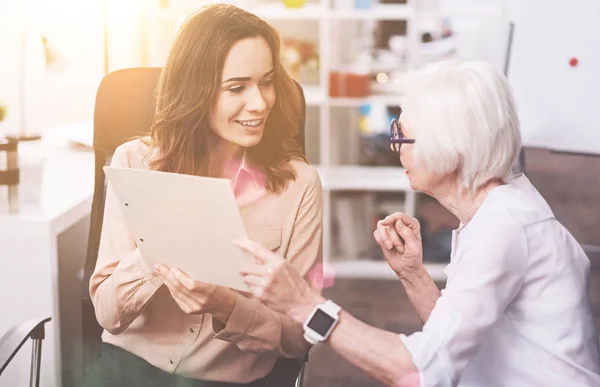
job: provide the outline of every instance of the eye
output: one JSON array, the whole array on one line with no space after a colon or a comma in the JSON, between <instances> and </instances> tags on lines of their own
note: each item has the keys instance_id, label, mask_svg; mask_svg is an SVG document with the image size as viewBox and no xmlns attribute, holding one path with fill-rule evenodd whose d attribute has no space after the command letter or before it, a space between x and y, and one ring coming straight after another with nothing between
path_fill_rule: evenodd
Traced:
<instances>
[{"instance_id":1,"label":"eye","mask_svg":"<svg viewBox=\"0 0 600 387\"><path fill-rule=\"evenodd\" d=\"M236 86L238 87L233 87L229 89L228 89L231 93L235 94L239 94L240 93L244 90L244 86Z\"/></svg>"}]
</instances>

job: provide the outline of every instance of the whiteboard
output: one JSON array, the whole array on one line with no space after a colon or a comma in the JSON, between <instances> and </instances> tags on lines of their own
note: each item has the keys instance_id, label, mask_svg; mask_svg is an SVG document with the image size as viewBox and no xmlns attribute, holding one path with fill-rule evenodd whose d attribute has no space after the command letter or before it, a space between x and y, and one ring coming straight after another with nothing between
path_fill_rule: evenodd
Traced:
<instances>
[{"instance_id":1,"label":"whiteboard","mask_svg":"<svg viewBox=\"0 0 600 387\"><path fill-rule=\"evenodd\" d=\"M577 153L600 154L600 0L528 0L522 2L520 16L515 24L514 37L508 75L515 97L521 123L523 145ZM575 67L570 64L571 58L576 58L578 63Z\"/></svg>"},{"instance_id":2,"label":"whiteboard","mask_svg":"<svg viewBox=\"0 0 600 387\"><path fill-rule=\"evenodd\" d=\"M249 288L243 281L239 273L243 265L253 261L253 257L232 244L235 239L247 239L248 235L234 196L230 180L223 179L127 168L103 167L109 182L109 189L113 189L128 226L144 259L151 267L156 263L161 263L173 268L179 268L197 281L215 284L247 292Z\"/></svg>"}]
</instances>

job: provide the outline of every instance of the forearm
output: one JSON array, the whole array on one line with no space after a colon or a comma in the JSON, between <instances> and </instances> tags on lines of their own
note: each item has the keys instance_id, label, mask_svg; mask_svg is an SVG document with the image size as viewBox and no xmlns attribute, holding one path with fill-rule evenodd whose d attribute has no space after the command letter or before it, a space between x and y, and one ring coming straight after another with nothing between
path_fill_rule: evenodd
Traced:
<instances>
[{"instance_id":1,"label":"forearm","mask_svg":"<svg viewBox=\"0 0 600 387\"><path fill-rule=\"evenodd\" d=\"M236 302L230 313L226 322L214 316L217 321L213 320L213 327L216 338L234 343L243 351L254 353L273 353L279 356L291 358L300 356L310 350L310 345L303 337L303 329L301 325L287 316L277 312L266 306L257 300L248 298L238 293Z\"/></svg>"},{"instance_id":2,"label":"forearm","mask_svg":"<svg viewBox=\"0 0 600 387\"><path fill-rule=\"evenodd\" d=\"M398 275L408 296L409 300L415 309L420 319L424 324L428 319L430 314L434 307L437 300L441 295L440 291L431 277L424 267L416 273L405 273Z\"/></svg>"},{"instance_id":3,"label":"forearm","mask_svg":"<svg viewBox=\"0 0 600 387\"><path fill-rule=\"evenodd\" d=\"M388 332L370 326L358 320L343 310L339 315L340 320L325 343L348 361L368 375L375 378L389 386L418 387L418 372L412 361L412 356L402 342L398 334ZM325 302L324 298L313 292L287 312L297 323L302 324L310 315L315 306ZM415 385L414 377L417 381Z\"/></svg>"},{"instance_id":4,"label":"forearm","mask_svg":"<svg viewBox=\"0 0 600 387\"><path fill-rule=\"evenodd\" d=\"M125 330L140 313L162 284L161 280L148 268L137 250L126 254L117 262L106 256L99 256L97 268L90 281L90 292L99 324L112 334L118 334Z\"/></svg>"},{"instance_id":5,"label":"forearm","mask_svg":"<svg viewBox=\"0 0 600 387\"><path fill-rule=\"evenodd\" d=\"M412 357L400 339L397 334L384 331L370 326L358 320L347 313L342 311L340 315L340 321L327 341L328 345L336 352L365 373L389 386L409 386L402 381L419 374L412 362Z\"/></svg>"},{"instance_id":6,"label":"forearm","mask_svg":"<svg viewBox=\"0 0 600 387\"><path fill-rule=\"evenodd\" d=\"M223 327L227 324L231 316L237 300L237 295L233 290L224 287L218 286L213 296L213 302L216 306L211 312L214 319L218 320Z\"/></svg>"}]
</instances>

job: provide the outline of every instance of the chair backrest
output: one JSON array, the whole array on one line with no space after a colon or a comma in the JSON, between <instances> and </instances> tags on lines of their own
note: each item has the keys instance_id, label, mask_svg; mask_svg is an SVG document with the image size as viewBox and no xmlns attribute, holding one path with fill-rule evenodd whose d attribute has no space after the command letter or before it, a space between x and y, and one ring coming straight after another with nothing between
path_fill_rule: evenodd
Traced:
<instances>
[{"instance_id":1,"label":"chair backrest","mask_svg":"<svg viewBox=\"0 0 600 387\"><path fill-rule=\"evenodd\" d=\"M89 294L89 281L95 267L97 259L104 212L105 190L105 177L103 168L109 161L117 147L136 136L148 134L153 120L154 112L155 93L161 68L133 68L118 70L105 76L101 82L97 92L94 115L94 129L95 181L86 259L84 269L84 277L82 295L82 314L84 349L84 364L90 364L90 360L96 357L99 348L102 329L97 322ZM290 373L299 371L301 366L298 361L287 362L281 359L273 370L273 375L279 375L276 379L289 378ZM305 145L304 140L306 103L302 87L297 84L301 96L302 106L301 117L299 122L297 140L304 151Z\"/></svg>"}]
</instances>

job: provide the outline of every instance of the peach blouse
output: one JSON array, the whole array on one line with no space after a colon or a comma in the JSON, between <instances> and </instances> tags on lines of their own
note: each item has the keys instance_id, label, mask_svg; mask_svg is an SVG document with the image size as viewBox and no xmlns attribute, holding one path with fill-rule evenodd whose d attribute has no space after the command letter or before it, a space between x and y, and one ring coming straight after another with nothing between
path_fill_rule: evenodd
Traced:
<instances>
[{"instance_id":1,"label":"peach blouse","mask_svg":"<svg viewBox=\"0 0 600 387\"><path fill-rule=\"evenodd\" d=\"M104 220L97 263L90 282L90 291L98 321L104 329L102 341L122 348L144 359L153 365L167 372L191 378L228 382L247 383L265 376L270 372L277 357L298 357L309 349L309 344L304 340L302 326L295 323L289 318L270 309L246 294L237 293L236 304L226 326L213 318L210 314L187 315L177 305L166 288L143 259L126 224L110 185L107 189ZM320 271L322 260L322 186L316 169L303 161L290 161L298 176L279 195L265 191L265 174L248 164L244 158L233 175L232 183L250 239L257 241L284 256L302 274L307 276L313 267ZM147 162L148 147L138 139L122 145L116 150L111 162L111 166L149 169Z\"/></svg>"}]
</instances>

